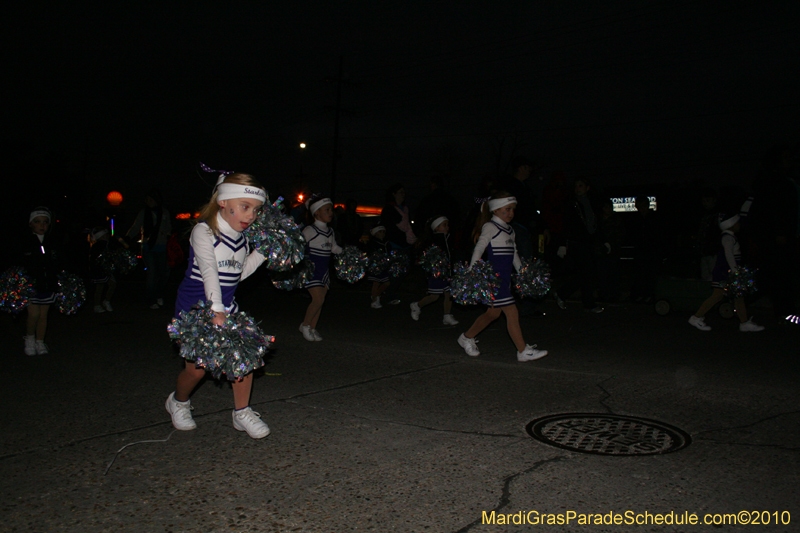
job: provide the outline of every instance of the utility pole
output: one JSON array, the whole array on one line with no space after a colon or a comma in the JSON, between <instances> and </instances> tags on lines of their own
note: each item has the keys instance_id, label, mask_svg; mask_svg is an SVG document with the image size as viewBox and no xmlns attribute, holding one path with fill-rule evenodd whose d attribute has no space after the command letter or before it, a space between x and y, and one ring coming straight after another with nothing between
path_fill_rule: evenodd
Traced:
<instances>
[{"instance_id":1,"label":"utility pole","mask_svg":"<svg viewBox=\"0 0 800 533\"><path fill-rule=\"evenodd\" d=\"M343 55L340 55L339 67L337 79L337 89L335 115L335 124L333 144L333 155L330 194L331 199L335 202L337 171L337 163L339 156L338 149L339 141L339 128L341 108L341 94L343 70Z\"/></svg>"}]
</instances>

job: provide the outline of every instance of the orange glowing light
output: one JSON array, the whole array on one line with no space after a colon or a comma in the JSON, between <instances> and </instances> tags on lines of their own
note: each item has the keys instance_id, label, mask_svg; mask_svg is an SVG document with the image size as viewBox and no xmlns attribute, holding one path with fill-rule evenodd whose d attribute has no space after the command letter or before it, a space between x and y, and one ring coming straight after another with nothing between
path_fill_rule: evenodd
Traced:
<instances>
[{"instance_id":1,"label":"orange glowing light","mask_svg":"<svg viewBox=\"0 0 800 533\"><path fill-rule=\"evenodd\" d=\"M304 198L304 195L302 194L298 194L297 197L298 202L303 202Z\"/></svg>"},{"instance_id":2,"label":"orange glowing light","mask_svg":"<svg viewBox=\"0 0 800 533\"><path fill-rule=\"evenodd\" d=\"M381 215L382 207L368 206L359 206L356 208L356 212L361 215Z\"/></svg>"},{"instance_id":3,"label":"orange glowing light","mask_svg":"<svg viewBox=\"0 0 800 533\"><path fill-rule=\"evenodd\" d=\"M382 207L370 206L356 206L356 213L360 215L373 216L380 215L382 211ZM345 209L345 204L335 204L335 208Z\"/></svg>"},{"instance_id":4,"label":"orange glowing light","mask_svg":"<svg viewBox=\"0 0 800 533\"><path fill-rule=\"evenodd\" d=\"M113 191L107 194L107 199L108 203L112 206L118 206L123 202L123 197L121 193L117 191Z\"/></svg>"}]
</instances>

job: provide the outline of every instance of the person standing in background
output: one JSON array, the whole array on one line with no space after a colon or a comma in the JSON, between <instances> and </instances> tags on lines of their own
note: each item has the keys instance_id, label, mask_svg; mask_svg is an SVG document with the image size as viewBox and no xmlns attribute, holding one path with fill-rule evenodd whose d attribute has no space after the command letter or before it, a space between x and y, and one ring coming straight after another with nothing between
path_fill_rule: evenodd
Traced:
<instances>
[{"instance_id":1,"label":"person standing in background","mask_svg":"<svg viewBox=\"0 0 800 533\"><path fill-rule=\"evenodd\" d=\"M145 207L139 212L133 225L125 236L129 239L133 239L138 234L141 238L142 255L147 273L146 278L146 293L150 309L158 309L164 305L163 297L169 274L169 267L167 261L167 243L172 231L170 215L167 209L162 206L162 199L160 191L153 189L146 194L145 201Z\"/></svg>"}]
</instances>

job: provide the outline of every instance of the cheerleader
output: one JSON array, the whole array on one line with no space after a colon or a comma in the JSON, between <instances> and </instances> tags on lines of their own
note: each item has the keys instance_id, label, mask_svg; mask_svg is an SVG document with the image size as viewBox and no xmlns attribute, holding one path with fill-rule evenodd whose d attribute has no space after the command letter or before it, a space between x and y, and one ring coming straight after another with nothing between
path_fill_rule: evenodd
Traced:
<instances>
[{"instance_id":1,"label":"cheerleader","mask_svg":"<svg viewBox=\"0 0 800 533\"><path fill-rule=\"evenodd\" d=\"M702 331L708 331L712 328L704 322L705 314L726 297L726 293L723 283L729 279L729 273L737 271L742 259L740 246L736 236L740 229L740 215L727 216L719 214L719 227L721 231L720 245L715 266L712 272L712 294L701 305L697 312L689 318L688 323ZM739 296L734 299L734 307L740 321L739 328L741 332L755 332L764 331L764 327L753 322L748 317L744 297Z\"/></svg>"},{"instance_id":2,"label":"cheerleader","mask_svg":"<svg viewBox=\"0 0 800 533\"><path fill-rule=\"evenodd\" d=\"M335 241L333 230L327 226L333 218L333 204L330 198L321 198L316 194L307 201L307 218L309 223L303 230L303 234L307 242L306 249L306 256L314 263L314 272L311 280L306 283L305 287L309 290L312 300L306 311L304 320L298 329L307 341L323 341L322 336L317 332L316 328L324 301L330 285L329 272L330 253L340 254L342 249Z\"/></svg>"},{"instance_id":3,"label":"cheerleader","mask_svg":"<svg viewBox=\"0 0 800 533\"><path fill-rule=\"evenodd\" d=\"M219 326L224 325L227 314L237 313L238 309L234 294L239 282L253 273L264 262L264 256L256 251L250 251L247 239L242 233L256 218L258 211L266 201L266 192L251 175L238 173L221 176L209 203L200 210L199 222L191 231L189 264L177 294L175 316L190 309L200 301L211 301L211 309L215 314L212 323ZM205 375L205 369L188 360L177 379L176 390L166 399L166 409L171 414L174 427L179 430L194 430L196 426L191 414L190 395ZM232 413L233 427L239 431L246 431L254 440L270 435L270 429L249 406L253 376L251 372L240 380L232 383L235 409Z\"/></svg>"},{"instance_id":4,"label":"cheerleader","mask_svg":"<svg viewBox=\"0 0 800 533\"><path fill-rule=\"evenodd\" d=\"M451 274L449 270L437 278L432 276L428 276L428 292L426 296L418 301L410 304L411 317L415 321L419 320L422 308L438 300L440 296L444 294L443 309L444 313L442 321L444 325L455 325L459 323L451 313L452 301L450 294L449 279ZM421 240L419 248L423 250L432 246L438 246L447 257L448 265L452 264L449 227L449 221L444 215L428 220L425 234Z\"/></svg>"},{"instance_id":5,"label":"cheerleader","mask_svg":"<svg viewBox=\"0 0 800 533\"><path fill-rule=\"evenodd\" d=\"M45 207L37 207L29 215L29 226L32 232L26 239L23 251L23 264L27 273L32 279L36 296L30 298L27 311L26 335L24 339L24 353L29 356L49 354L48 347L44 342L47 326L47 318L51 304L55 303L58 286L57 275L58 271L57 258L50 232L52 216L50 211Z\"/></svg>"},{"instance_id":6,"label":"cheerleader","mask_svg":"<svg viewBox=\"0 0 800 533\"><path fill-rule=\"evenodd\" d=\"M374 309L378 309L382 307L380 300L381 294L389 287L390 281L390 274L388 269L379 273L367 275L367 280L372 282L370 307ZM386 230L385 226L379 224L370 230L369 250L371 254L376 254L380 253L385 254L389 254L389 244L386 238Z\"/></svg>"},{"instance_id":7,"label":"cheerleader","mask_svg":"<svg viewBox=\"0 0 800 533\"><path fill-rule=\"evenodd\" d=\"M510 225L517 203L516 198L498 190L488 201L483 203L480 216L476 222L473 237L476 244L470 262L470 267L483 256L484 251L488 251L488 259L495 273L500 276L501 282L495 298L486 312L478 317L466 333L462 333L457 342L469 356L479 356L480 352L476 344L475 337L504 312L506 316L508 332L517 349L517 360L521 362L536 360L548 354L547 350L537 350L535 345L527 345L524 340L519 322L519 314L510 290L512 266L519 271L521 264L516 248L514 231Z\"/></svg>"}]
</instances>

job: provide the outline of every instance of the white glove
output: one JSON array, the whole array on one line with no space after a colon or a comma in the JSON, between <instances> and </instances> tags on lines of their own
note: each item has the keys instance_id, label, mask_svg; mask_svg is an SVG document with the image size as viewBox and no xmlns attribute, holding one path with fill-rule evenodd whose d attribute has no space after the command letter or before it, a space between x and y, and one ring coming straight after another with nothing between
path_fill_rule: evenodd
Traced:
<instances>
[{"instance_id":1,"label":"white glove","mask_svg":"<svg viewBox=\"0 0 800 533\"><path fill-rule=\"evenodd\" d=\"M608 254L612 253L611 252L612 247L611 247L610 243L606 242L604 245L607 251L606 253Z\"/></svg>"},{"instance_id":2,"label":"white glove","mask_svg":"<svg viewBox=\"0 0 800 533\"><path fill-rule=\"evenodd\" d=\"M560 246L557 251L557 255L558 257L563 259L566 256L567 250L566 246Z\"/></svg>"}]
</instances>

